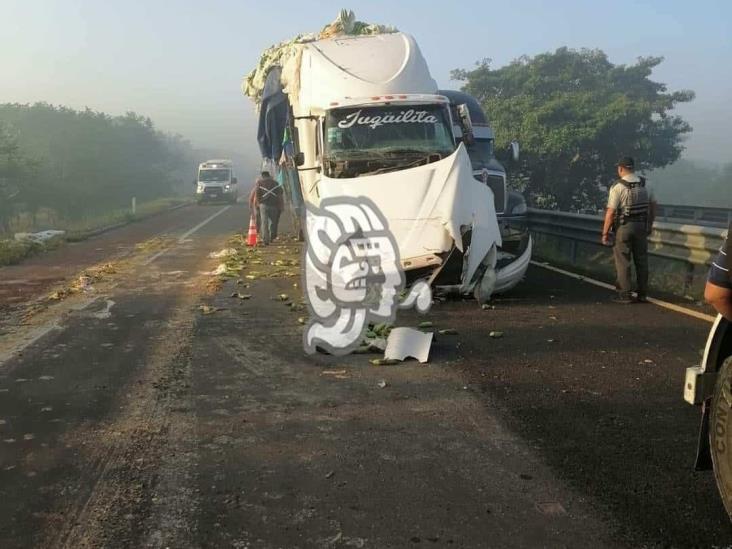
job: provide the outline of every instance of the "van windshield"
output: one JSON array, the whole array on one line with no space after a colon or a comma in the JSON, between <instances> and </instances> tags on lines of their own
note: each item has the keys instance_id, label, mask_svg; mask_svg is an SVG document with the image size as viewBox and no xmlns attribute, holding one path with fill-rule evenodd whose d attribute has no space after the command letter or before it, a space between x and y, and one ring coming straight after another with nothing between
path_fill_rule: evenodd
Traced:
<instances>
[{"instance_id":1,"label":"van windshield","mask_svg":"<svg viewBox=\"0 0 732 549\"><path fill-rule=\"evenodd\" d=\"M440 104L423 105L388 105L335 109L328 112L325 119L324 158L325 174L330 177L341 178L356 177L394 171L434 162L450 155L455 149L447 108Z\"/></svg>"},{"instance_id":2,"label":"van windshield","mask_svg":"<svg viewBox=\"0 0 732 549\"><path fill-rule=\"evenodd\" d=\"M207 169L199 171L199 181L204 182L225 182L229 181L230 177L230 170L226 169Z\"/></svg>"}]
</instances>

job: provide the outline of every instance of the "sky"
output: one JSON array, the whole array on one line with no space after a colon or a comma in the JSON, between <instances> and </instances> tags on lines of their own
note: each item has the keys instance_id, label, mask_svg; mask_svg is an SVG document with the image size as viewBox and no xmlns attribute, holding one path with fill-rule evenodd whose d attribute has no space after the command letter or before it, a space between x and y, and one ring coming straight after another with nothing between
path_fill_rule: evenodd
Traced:
<instances>
[{"instance_id":1,"label":"sky","mask_svg":"<svg viewBox=\"0 0 732 549\"><path fill-rule=\"evenodd\" d=\"M670 89L692 89L697 93L695 101L676 110L694 126L685 157L717 163L732 161L728 132L732 124L732 1L726 0L594 0L452 0L448 2L397 0L299 2L292 0L273 2L241 0L0 0L0 102L30 103L39 101L118 114L131 110L151 117L159 129L184 135L198 147L256 155L255 116L252 102L239 91L242 77L256 64L261 52L270 45L303 32L315 32L334 19L341 8L353 9L358 20L392 25L415 36L440 87L459 87L449 76L453 68L470 68L476 61L489 57L497 68L522 55L533 55L561 47L604 49L613 63L631 64L640 56L662 56L666 59L654 72L653 79L667 84Z\"/></svg>"}]
</instances>

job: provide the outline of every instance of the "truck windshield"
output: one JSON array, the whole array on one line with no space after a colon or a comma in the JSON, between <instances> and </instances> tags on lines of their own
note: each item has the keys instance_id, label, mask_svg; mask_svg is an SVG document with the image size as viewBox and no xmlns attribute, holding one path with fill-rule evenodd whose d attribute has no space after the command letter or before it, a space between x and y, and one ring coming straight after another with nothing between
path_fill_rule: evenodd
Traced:
<instances>
[{"instance_id":1,"label":"truck windshield","mask_svg":"<svg viewBox=\"0 0 732 549\"><path fill-rule=\"evenodd\" d=\"M207 169L199 171L199 181L204 182L224 182L229 181L230 177L230 170L226 169Z\"/></svg>"},{"instance_id":2,"label":"truck windshield","mask_svg":"<svg viewBox=\"0 0 732 549\"><path fill-rule=\"evenodd\" d=\"M328 112L325 121L324 169L327 176L337 178L348 178L394 171L434 162L452 154L455 148L446 106L437 104L424 105L388 105L335 109Z\"/></svg>"},{"instance_id":3,"label":"truck windshield","mask_svg":"<svg viewBox=\"0 0 732 549\"><path fill-rule=\"evenodd\" d=\"M492 139L476 139L472 144L466 147L472 165L477 168L486 166L494 160L493 141Z\"/></svg>"}]
</instances>

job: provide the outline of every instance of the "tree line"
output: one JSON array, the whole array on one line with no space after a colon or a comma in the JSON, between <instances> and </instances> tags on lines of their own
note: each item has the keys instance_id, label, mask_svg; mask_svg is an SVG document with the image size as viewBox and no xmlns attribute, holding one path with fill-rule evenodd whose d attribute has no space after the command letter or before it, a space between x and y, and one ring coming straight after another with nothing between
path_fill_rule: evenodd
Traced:
<instances>
[{"instance_id":1,"label":"tree line","mask_svg":"<svg viewBox=\"0 0 732 549\"><path fill-rule=\"evenodd\" d=\"M651 80L652 71L664 60L659 57L641 57L633 65L618 65L611 63L604 51L561 49L532 57L522 57L501 68L493 69L490 60L479 61L472 70L453 70L452 78L464 83L463 90L477 98L484 107L496 134L496 151L506 151L511 140L518 140L522 148L520 160L515 164L506 161L512 181L534 206L567 210L603 207L606 196L606 187L615 175L615 163L621 156L634 156L639 169L644 172L670 165L678 160L684 148L684 139L692 130L691 125L672 111L678 104L693 101L694 93L688 90L669 91L666 85Z\"/></svg>"},{"instance_id":2,"label":"tree line","mask_svg":"<svg viewBox=\"0 0 732 549\"><path fill-rule=\"evenodd\" d=\"M133 195L139 202L171 195L179 188L189 188L195 153L190 144L179 136L170 135L157 130L150 119L131 112L121 116L113 116L88 109L79 110L42 103L32 105L14 104L0 104L0 231L9 231L15 218L22 215L35 216L44 211L52 219L73 220L122 208L129 204Z\"/></svg>"},{"instance_id":3,"label":"tree line","mask_svg":"<svg viewBox=\"0 0 732 549\"><path fill-rule=\"evenodd\" d=\"M689 123L672 111L680 103L691 101L695 94L689 90L673 91L649 78L663 58L645 56L632 65L613 65L602 51L561 49L531 57L522 57L499 69L491 68L490 60L482 60L471 70L456 69L451 76L464 84L462 89L477 98L486 110L496 135L496 151L509 169L512 185L524 192L532 206L570 210L603 207L607 184L614 178L614 162L621 156L634 155L641 171L657 170L652 174L659 194L666 196L663 179L670 174L684 171L684 164L659 171L677 161L684 149L684 139L692 130ZM87 109L80 110L40 103L32 105L0 104L0 231L8 231L15 216L34 216L43 211L59 219L74 219L124 207L134 195L139 202L172 194L177 188L190 191L191 173L199 156L183 138L158 131L150 119L131 112L119 117ZM515 139L521 144L521 159L516 163L509 162L508 144ZM726 169L713 180L728 188L730 170ZM690 185L698 185L704 170L696 172Z\"/></svg>"},{"instance_id":4,"label":"tree line","mask_svg":"<svg viewBox=\"0 0 732 549\"><path fill-rule=\"evenodd\" d=\"M655 170L648 175L655 195L659 203L678 205L700 206L732 209L732 161L722 165L707 164L682 158L672 165L661 169Z\"/></svg>"}]
</instances>

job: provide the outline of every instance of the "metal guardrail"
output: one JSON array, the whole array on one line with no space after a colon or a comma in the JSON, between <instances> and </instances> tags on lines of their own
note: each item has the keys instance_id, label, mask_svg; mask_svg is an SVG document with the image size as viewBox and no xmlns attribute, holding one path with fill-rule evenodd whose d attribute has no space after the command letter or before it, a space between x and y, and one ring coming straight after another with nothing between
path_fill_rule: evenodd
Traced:
<instances>
[{"instance_id":1,"label":"metal guardrail","mask_svg":"<svg viewBox=\"0 0 732 549\"><path fill-rule=\"evenodd\" d=\"M732 221L732 209L728 208L675 205L663 204L657 205L657 219L663 221L668 222L687 223L695 225L722 227L727 228Z\"/></svg>"},{"instance_id":2,"label":"metal guardrail","mask_svg":"<svg viewBox=\"0 0 732 549\"><path fill-rule=\"evenodd\" d=\"M692 265L709 265L720 249L727 230L720 228L655 221L649 240L649 254L659 257L682 261ZM576 261L576 242L585 242L599 245L603 222L603 217L599 215L590 215L535 209L529 209L529 227L532 232L570 240L573 244L571 261Z\"/></svg>"}]
</instances>

